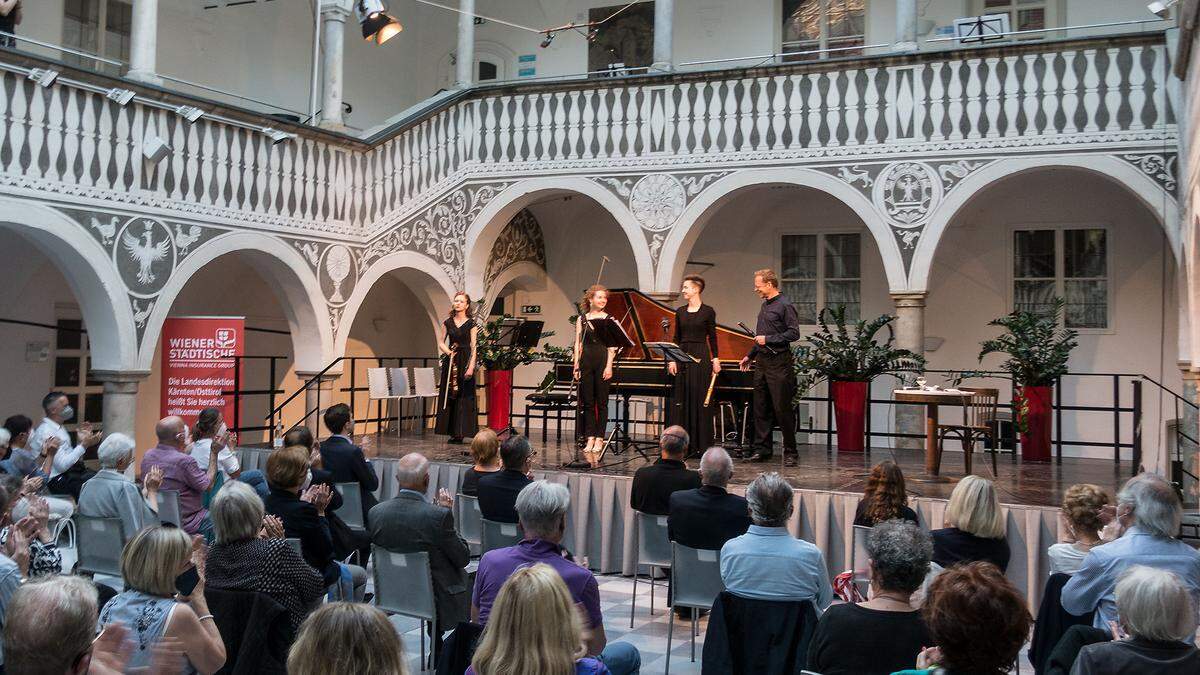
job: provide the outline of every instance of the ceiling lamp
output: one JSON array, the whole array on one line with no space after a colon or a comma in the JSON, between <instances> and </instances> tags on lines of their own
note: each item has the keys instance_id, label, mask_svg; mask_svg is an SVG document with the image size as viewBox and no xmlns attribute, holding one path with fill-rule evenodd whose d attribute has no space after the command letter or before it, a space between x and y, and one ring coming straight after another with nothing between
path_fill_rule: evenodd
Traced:
<instances>
[{"instance_id":1,"label":"ceiling lamp","mask_svg":"<svg viewBox=\"0 0 1200 675\"><path fill-rule=\"evenodd\" d=\"M398 20L386 13L386 9L381 0L357 0L355 6L355 14L362 27L362 33L365 40L375 42L380 45L402 31L402 26Z\"/></svg>"}]
</instances>

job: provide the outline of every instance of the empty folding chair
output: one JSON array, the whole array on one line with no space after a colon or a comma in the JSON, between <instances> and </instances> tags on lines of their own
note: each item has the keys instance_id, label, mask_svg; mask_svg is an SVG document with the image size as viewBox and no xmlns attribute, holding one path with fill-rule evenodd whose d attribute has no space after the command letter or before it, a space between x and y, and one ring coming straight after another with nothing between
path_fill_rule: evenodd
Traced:
<instances>
[{"instance_id":1,"label":"empty folding chair","mask_svg":"<svg viewBox=\"0 0 1200 675\"><path fill-rule=\"evenodd\" d=\"M158 514L160 523L171 524L181 528L182 523L179 501L179 492L176 490L168 490L160 489L157 494Z\"/></svg>"},{"instance_id":2,"label":"empty folding chair","mask_svg":"<svg viewBox=\"0 0 1200 675\"><path fill-rule=\"evenodd\" d=\"M421 645L420 649L422 669L432 666L436 659L433 648L436 644L431 645L430 666L426 666L425 651L425 622L432 623L433 631L437 631L436 604L428 552L399 553L372 546L372 553L375 596L374 603L385 612L418 619L421 623L419 628Z\"/></svg>"},{"instance_id":3,"label":"empty folding chair","mask_svg":"<svg viewBox=\"0 0 1200 675\"><path fill-rule=\"evenodd\" d=\"M421 413L420 417L422 430L424 433L425 427L426 400L438 400L439 392L433 367L416 367L412 369L414 396L422 400Z\"/></svg>"},{"instance_id":4,"label":"empty folding chair","mask_svg":"<svg viewBox=\"0 0 1200 675\"><path fill-rule=\"evenodd\" d=\"M360 531L366 529L362 505L361 485L356 482L346 482L344 483L336 483L335 487L342 496L342 507L337 510L338 515L351 529Z\"/></svg>"},{"instance_id":5,"label":"empty folding chair","mask_svg":"<svg viewBox=\"0 0 1200 675\"><path fill-rule=\"evenodd\" d=\"M298 538L286 538L285 542L299 554L302 555L302 549L301 540Z\"/></svg>"},{"instance_id":6,"label":"empty folding chair","mask_svg":"<svg viewBox=\"0 0 1200 675\"><path fill-rule=\"evenodd\" d=\"M866 542L872 527L855 525L853 529L853 539L850 561L850 568L852 572L852 582L862 596L866 598L870 580L866 572L868 557Z\"/></svg>"},{"instance_id":7,"label":"empty folding chair","mask_svg":"<svg viewBox=\"0 0 1200 675\"><path fill-rule=\"evenodd\" d=\"M481 556L494 549L503 548L515 545L523 539L519 526L515 523L504 523L485 519L481 517L481 537L480 552Z\"/></svg>"},{"instance_id":8,"label":"empty folding chair","mask_svg":"<svg viewBox=\"0 0 1200 675\"><path fill-rule=\"evenodd\" d=\"M695 549L672 542L672 601L675 608L691 608L691 660L695 662L695 649L697 633L697 614L699 609L710 610L718 594L726 588L720 575L719 558L719 551ZM672 638L675 618L673 612L668 612L670 622L668 637L665 671L669 673Z\"/></svg>"},{"instance_id":9,"label":"empty folding chair","mask_svg":"<svg viewBox=\"0 0 1200 675\"><path fill-rule=\"evenodd\" d=\"M389 373L387 368L369 368L367 371L369 400L374 401L386 401L390 414L391 402L400 398L393 393L392 384L389 380ZM377 433L382 431L383 420L389 415L380 414L377 426ZM397 433L399 433L399 420L401 416L397 415Z\"/></svg>"},{"instance_id":10,"label":"empty folding chair","mask_svg":"<svg viewBox=\"0 0 1200 675\"><path fill-rule=\"evenodd\" d=\"M636 598L636 589L639 568L644 565L650 566L649 582L651 586L650 597L650 612L653 616L655 583L654 576L654 568L670 570L672 551L667 532L667 516L653 515L635 511L635 522L638 532L638 539L633 580L634 586L631 601L631 611L630 626L633 627Z\"/></svg>"},{"instance_id":11,"label":"empty folding chair","mask_svg":"<svg viewBox=\"0 0 1200 675\"><path fill-rule=\"evenodd\" d=\"M390 379L392 388L392 393L396 399L398 408L397 417L397 435L399 436L403 426L404 414L404 405L405 401L416 398L412 391L409 374L409 369L402 367L389 368Z\"/></svg>"},{"instance_id":12,"label":"empty folding chair","mask_svg":"<svg viewBox=\"0 0 1200 675\"><path fill-rule=\"evenodd\" d=\"M457 511L455 517L459 533L472 549L478 552L482 543L481 533L482 529L482 517L477 498L459 493L455 497L454 503Z\"/></svg>"},{"instance_id":13,"label":"empty folding chair","mask_svg":"<svg viewBox=\"0 0 1200 675\"><path fill-rule=\"evenodd\" d=\"M78 562L77 571L81 573L106 575L121 578L121 559L125 540L122 521L118 518L98 518L75 514Z\"/></svg>"}]
</instances>

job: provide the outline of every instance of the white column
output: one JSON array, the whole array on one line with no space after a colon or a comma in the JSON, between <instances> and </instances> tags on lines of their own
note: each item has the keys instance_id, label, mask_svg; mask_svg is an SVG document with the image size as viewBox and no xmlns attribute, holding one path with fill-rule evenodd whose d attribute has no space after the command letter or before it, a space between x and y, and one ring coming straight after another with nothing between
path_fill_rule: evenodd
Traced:
<instances>
[{"instance_id":1,"label":"white column","mask_svg":"<svg viewBox=\"0 0 1200 675\"><path fill-rule=\"evenodd\" d=\"M673 0L655 0L654 31L653 60L652 68L661 71L673 70Z\"/></svg>"},{"instance_id":2,"label":"white column","mask_svg":"<svg viewBox=\"0 0 1200 675\"><path fill-rule=\"evenodd\" d=\"M895 328L895 343L897 347L907 349L919 355L923 355L925 337L924 316L926 293L892 293L896 315ZM924 407L919 405L896 404L895 409L895 429L899 433L923 434L925 430ZM900 438L895 445L901 448L924 448L924 438Z\"/></svg>"},{"instance_id":3,"label":"white column","mask_svg":"<svg viewBox=\"0 0 1200 675\"><path fill-rule=\"evenodd\" d=\"M455 87L460 88L470 88L475 82L475 23L474 19L475 7L475 0L459 0L460 13L458 19L458 40L456 56L456 68Z\"/></svg>"},{"instance_id":4,"label":"white column","mask_svg":"<svg viewBox=\"0 0 1200 675\"><path fill-rule=\"evenodd\" d=\"M321 112L319 125L324 128L339 129L344 126L342 113L344 57L344 34L346 17L350 15L350 9L340 0L325 0L321 6L322 75L323 79Z\"/></svg>"},{"instance_id":5,"label":"white column","mask_svg":"<svg viewBox=\"0 0 1200 675\"><path fill-rule=\"evenodd\" d=\"M130 33L130 62L127 77L133 80L154 84L160 84L161 80L156 74L157 24L157 0L133 0Z\"/></svg>"},{"instance_id":6,"label":"white column","mask_svg":"<svg viewBox=\"0 0 1200 675\"><path fill-rule=\"evenodd\" d=\"M319 437L321 433L321 419L325 410L336 403L344 401L334 401L334 390L333 383L341 378L341 373L326 373L318 378L305 390L303 414L314 411L306 420L306 424L313 432L315 436ZM318 374L314 372L304 372L296 371L296 376L304 383ZM296 424L297 420L284 420L284 431Z\"/></svg>"},{"instance_id":7,"label":"white column","mask_svg":"<svg viewBox=\"0 0 1200 675\"><path fill-rule=\"evenodd\" d=\"M103 384L103 405L102 422L104 434L122 433L136 439L136 403L139 384L149 375L149 371L93 371L92 376Z\"/></svg>"},{"instance_id":8,"label":"white column","mask_svg":"<svg viewBox=\"0 0 1200 675\"><path fill-rule=\"evenodd\" d=\"M917 33L918 10L916 0L896 0L896 37L893 49L898 52L913 52L919 49L916 41Z\"/></svg>"}]
</instances>

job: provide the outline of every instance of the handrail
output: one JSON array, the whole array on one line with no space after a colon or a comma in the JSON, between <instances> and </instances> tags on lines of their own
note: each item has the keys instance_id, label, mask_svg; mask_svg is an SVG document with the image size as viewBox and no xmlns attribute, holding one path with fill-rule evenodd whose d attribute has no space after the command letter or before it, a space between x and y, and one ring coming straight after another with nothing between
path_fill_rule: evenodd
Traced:
<instances>
[{"instance_id":1,"label":"handrail","mask_svg":"<svg viewBox=\"0 0 1200 675\"><path fill-rule=\"evenodd\" d=\"M271 410L269 414L263 419L268 421L273 419L276 414L281 413L283 407L284 407L302 393L306 391L311 384L319 378L325 375L334 367L349 357L342 356L337 358L320 371L306 380L295 392L280 404Z\"/></svg>"}]
</instances>

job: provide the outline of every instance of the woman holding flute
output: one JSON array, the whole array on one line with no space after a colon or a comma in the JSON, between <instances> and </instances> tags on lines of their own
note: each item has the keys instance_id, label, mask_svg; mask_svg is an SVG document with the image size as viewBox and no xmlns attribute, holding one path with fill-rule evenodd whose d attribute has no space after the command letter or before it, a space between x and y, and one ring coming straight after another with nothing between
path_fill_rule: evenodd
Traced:
<instances>
[{"instance_id":1,"label":"woman holding flute","mask_svg":"<svg viewBox=\"0 0 1200 675\"><path fill-rule=\"evenodd\" d=\"M674 395L668 410L668 425L678 424L687 431L691 440L690 453L700 454L713 444L714 416L715 405L711 404L710 392L721 369L718 354L715 310L702 302L702 293L705 287L704 279L697 275L687 275L683 280L681 293L687 304L676 309L674 340L684 352L697 359L694 363L668 363L668 370L674 377Z\"/></svg>"}]
</instances>

